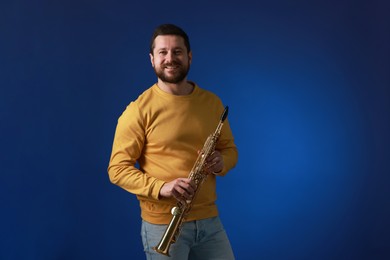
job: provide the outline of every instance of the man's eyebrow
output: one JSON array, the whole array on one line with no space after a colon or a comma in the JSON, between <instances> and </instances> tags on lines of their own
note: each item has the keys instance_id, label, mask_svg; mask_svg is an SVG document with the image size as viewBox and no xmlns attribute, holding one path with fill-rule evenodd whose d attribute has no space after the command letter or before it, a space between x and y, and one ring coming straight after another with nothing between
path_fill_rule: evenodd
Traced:
<instances>
[{"instance_id":1,"label":"man's eyebrow","mask_svg":"<svg viewBox=\"0 0 390 260\"><path fill-rule=\"evenodd\" d=\"M186 49L182 47L175 47L171 49L175 51L177 50L181 50L182 51ZM161 51L161 50L165 51L169 49L166 47L159 47L161 48L156 48L157 51Z\"/></svg>"}]
</instances>

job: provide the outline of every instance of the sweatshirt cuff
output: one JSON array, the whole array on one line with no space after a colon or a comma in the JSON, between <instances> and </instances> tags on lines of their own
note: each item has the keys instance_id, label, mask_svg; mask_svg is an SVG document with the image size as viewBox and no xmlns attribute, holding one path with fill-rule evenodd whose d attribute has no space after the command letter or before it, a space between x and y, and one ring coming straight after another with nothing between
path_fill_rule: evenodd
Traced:
<instances>
[{"instance_id":1,"label":"sweatshirt cuff","mask_svg":"<svg viewBox=\"0 0 390 260\"><path fill-rule=\"evenodd\" d=\"M162 187L165 183L164 181L156 179L156 180L153 186L152 185L151 193L151 197L154 199L159 200L160 198L160 191Z\"/></svg>"}]
</instances>

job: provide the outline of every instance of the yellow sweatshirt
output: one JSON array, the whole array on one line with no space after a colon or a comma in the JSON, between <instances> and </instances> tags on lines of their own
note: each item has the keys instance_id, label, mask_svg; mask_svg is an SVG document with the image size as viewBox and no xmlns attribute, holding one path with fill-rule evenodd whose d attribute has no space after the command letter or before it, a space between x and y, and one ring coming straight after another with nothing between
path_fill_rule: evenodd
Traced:
<instances>
[{"instance_id":1,"label":"yellow sweatshirt","mask_svg":"<svg viewBox=\"0 0 390 260\"><path fill-rule=\"evenodd\" d=\"M148 222L156 224L168 224L172 216L170 210L176 204L176 200L159 197L159 192L164 183L180 177L187 177L198 156L198 152L202 147L208 136L214 132L224 108L223 104L216 95L195 85L193 92L189 95L183 96L172 95L163 91L155 84L144 92L134 101L130 103L118 120L108 171L111 182L136 195L140 203L141 211L141 217ZM202 185L190 211L185 221L195 220L218 216L217 207L215 203L216 197L216 175L210 175ZM228 120L224 123L216 149L222 152L224 163L224 168L220 174L224 175L236 165L238 155Z\"/></svg>"}]
</instances>

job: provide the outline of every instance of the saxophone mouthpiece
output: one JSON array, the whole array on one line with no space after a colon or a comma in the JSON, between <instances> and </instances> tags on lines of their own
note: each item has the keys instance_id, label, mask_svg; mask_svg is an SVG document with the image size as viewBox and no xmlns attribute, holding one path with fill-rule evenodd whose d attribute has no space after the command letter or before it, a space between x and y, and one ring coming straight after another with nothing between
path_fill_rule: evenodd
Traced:
<instances>
[{"instance_id":1,"label":"saxophone mouthpiece","mask_svg":"<svg viewBox=\"0 0 390 260\"><path fill-rule=\"evenodd\" d=\"M230 107L226 106L222 114L221 118L221 122L224 122L228 114L228 110L229 108Z\"/></svg>"}]
</instances>

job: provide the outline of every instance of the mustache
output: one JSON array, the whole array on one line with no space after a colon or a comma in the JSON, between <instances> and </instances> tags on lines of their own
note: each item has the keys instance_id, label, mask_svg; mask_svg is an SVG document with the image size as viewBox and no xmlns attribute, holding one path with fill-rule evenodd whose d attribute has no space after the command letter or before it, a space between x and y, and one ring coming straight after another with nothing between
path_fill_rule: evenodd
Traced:
<instances>
[{"instance_id":1,"label":"mustache","mask_svg":"<svg viewBox=\"0 0 390 260\"><path fill-rule=\"evenodd\" d=\"M164 67L173 66L179 66L183 65L179 62L172 61L174 62L171 62L163 64Z\"/></svg>"}]
</instances>

